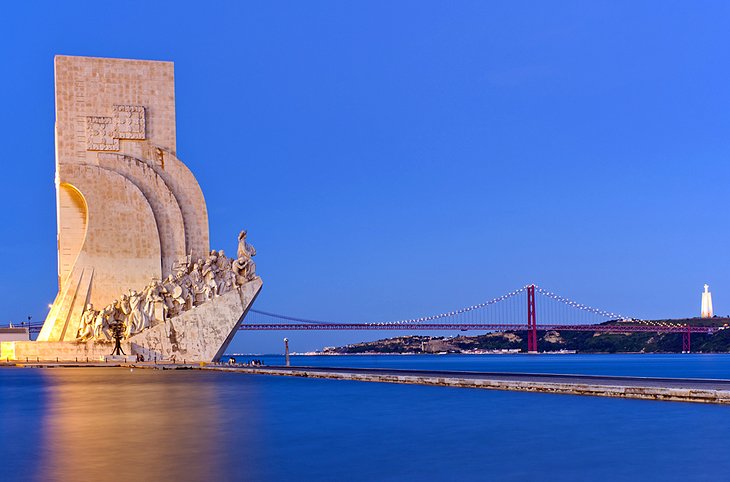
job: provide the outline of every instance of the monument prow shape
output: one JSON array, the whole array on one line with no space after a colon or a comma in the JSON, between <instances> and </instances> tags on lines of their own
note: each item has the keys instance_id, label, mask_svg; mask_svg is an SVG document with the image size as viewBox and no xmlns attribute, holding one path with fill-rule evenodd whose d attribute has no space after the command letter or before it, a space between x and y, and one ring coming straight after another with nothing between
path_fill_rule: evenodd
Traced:
<instances>
[{"instance_id":1,"label":"monument prow shape","mask_svg":"<svg viewBox=\"0 0 730 482\"><path fill-rule=\"evenodd\" d=\"M2 347L19 359L18 351L40 351L53 349L70 353L74 350L61 342L75 345L78 353L98 355L110 350L108 327L117 322L125 324L125 346L132 354L178 361L214 361L220 358L262 286L251 259L255 251L242 237L237 260L227 259L223 252L210 252L207 208L202 191L191 171L177 158L173 62L59 56L55 57L56 130L56 171L59 290L34 347Z\"/></svg>"}]
</instances>

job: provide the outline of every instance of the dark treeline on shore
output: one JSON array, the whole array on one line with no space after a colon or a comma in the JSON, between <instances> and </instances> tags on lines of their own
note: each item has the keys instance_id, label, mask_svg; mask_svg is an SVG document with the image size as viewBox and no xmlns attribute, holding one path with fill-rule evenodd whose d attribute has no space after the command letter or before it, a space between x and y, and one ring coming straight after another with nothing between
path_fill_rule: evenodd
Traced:
<instances>
[{"instance_id":1,"label":"dark treeline on shore","mask_svg":"<svg viewBox=\"0 0 730 482\"><path fill-rule=\"evenodd\" d=\"M527 351L527 331L505 331L473 336L437 337L415 335L392 338L325 349L326 353L355 354L360 353L460 353L500 350L514 350ZM544 330L538 330L538 345L540 351L574 351L582 353L681 353L683 348L683 334L650 332L632 333L610 333ZM730 329L721 329L712 333L692 333L691 338L691 348L694 353L730 353ZM660 320L649 322L656 324L674 324L715 327L727 326L728 318L708 319Z\"/></svg>"}]
</instances>

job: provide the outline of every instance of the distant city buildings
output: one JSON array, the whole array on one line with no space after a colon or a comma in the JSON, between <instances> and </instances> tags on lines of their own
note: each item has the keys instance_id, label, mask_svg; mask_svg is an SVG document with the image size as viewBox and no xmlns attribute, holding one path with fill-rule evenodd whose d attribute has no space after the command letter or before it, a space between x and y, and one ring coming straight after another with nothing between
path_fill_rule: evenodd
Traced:
<instances>
[{"instance_id":1,"label":"distant city buildings","mask_svg":"<svg viewBox=\"0 0 730 482\"><path fill-rule=\"evenodd\" d=\"M713 309L711 293L708 290L709 287L706 283L704 286L704 292L702 293L701 314L701 318L713 318Z\"/></svg>"}]
</instances>

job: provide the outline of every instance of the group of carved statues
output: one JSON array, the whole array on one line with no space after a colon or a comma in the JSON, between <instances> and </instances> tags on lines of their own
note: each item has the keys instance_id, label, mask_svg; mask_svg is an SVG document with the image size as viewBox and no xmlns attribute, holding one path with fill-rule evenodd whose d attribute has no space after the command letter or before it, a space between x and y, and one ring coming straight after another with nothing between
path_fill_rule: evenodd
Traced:
<instances>
[{"instance_id":1,"label":"group of carved statues","mask_svg":"<svg viewBox=\"0 0 730 482\"><path fill-rule=\"evenodd\" d=\"M239 233L237 259L229 259L222 250L213 250L206 259L199 259L195 262L189 259L177 266L175 272L162 281L154 280L140 292L132 290L99 311L94 309L93 304L88 304L81 317L76 338L81 341L95 340L108 341L112 339L112 329L114 325L123 324L124 339L129 337L216 297L238 288L256 277L255 264L252 258L256 253L254 247L246 242L246 230Z\"/></svg>"}]
</instances>

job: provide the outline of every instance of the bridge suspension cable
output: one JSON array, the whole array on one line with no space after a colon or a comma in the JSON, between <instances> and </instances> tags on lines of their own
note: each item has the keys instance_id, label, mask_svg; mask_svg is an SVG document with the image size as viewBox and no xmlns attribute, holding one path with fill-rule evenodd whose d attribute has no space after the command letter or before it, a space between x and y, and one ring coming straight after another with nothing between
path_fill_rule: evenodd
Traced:
<instances>
[{"instance_id":1,"label":"bridge suspension cable","mask_svg":"<svg viewBox=\"0 0 730 482\"><path fill-rule=\"evenodd\" d=\"M572 308L595 314L619 321L632 321L636 319L615 313L585 305L576 302L535 285L536 291L540 294L546 297L564 304Z\"/></svg>"},{"instance_id":2,"label":"bridge suspension cable","mask_svg":"<svg viewBox=\"0 0 730 482\"><path fill-rule=\"evenodd\" d=\"M514 325L516 329L527 322L527 305L521 296L531 287L550 303L538 303L539 324L589 324L604 321L626 321L635 319L580 303L547 290L535 285L527 285L485 302L458 309L427 316L390 321L356 323L314 319L285 315L267 311L251 309L249 313L255 315L246 319L251 325L264 326L266 321L272 320L277 325L281 325L281 321L300 323L312 325L347 326L359 325L376 327L395 326L412 327L431 324L440 326L450 322L456 325L482 325L487 324L505 326ZM579 316L582 312L587 316Z\"/></svg>"},{"instance_id":3,"label":"bridge suspension cable","mask_svg":"<svg viewBox=\"0 0 730 482\"><path fill-rule=\"evenodd\" d=\"M365 324L378 325L409 325L419 323L425 323L458 316L494 305L512 298L524 292L526 288L523 287L498 297L482 303L466 307L453 311L445 312L433 315L392 321L380 322L368 322ZM341 322L336 322L324 320L319 320L303 318L285 315L254 309L250 309L249 312L256 314L278 319L303 323L324 325L339 324Z\"/></svg>"}]
</instances>

